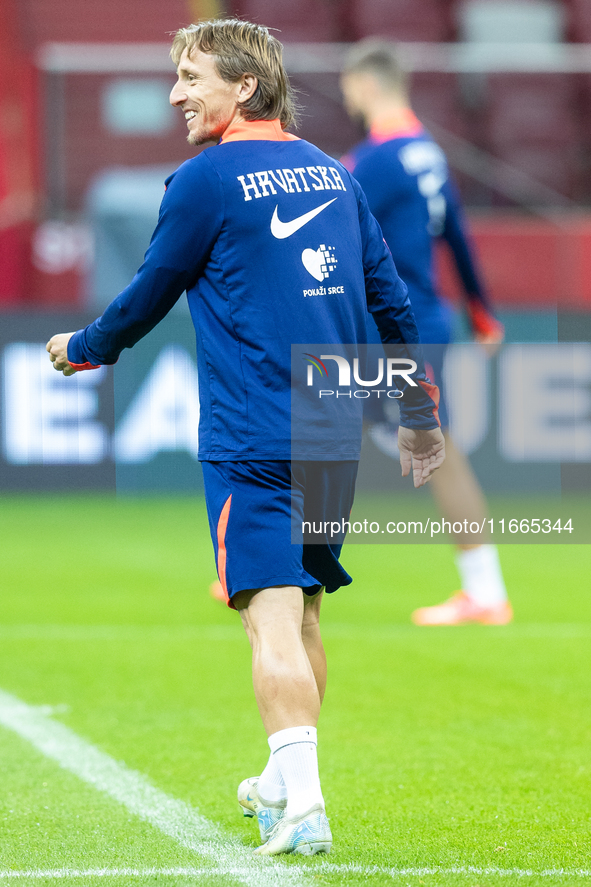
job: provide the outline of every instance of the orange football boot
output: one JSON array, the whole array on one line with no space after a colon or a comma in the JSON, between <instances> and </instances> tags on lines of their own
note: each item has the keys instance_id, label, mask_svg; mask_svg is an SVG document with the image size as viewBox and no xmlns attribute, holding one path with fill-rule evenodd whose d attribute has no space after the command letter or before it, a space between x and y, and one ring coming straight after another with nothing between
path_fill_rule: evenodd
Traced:
<instances>
[{"instance_id":1,"label":"orange football boot","mask_svg":"<svg viewBox=\"0 0 591 887\"><path fill-rule=\"evenodd\" d=\"M513 611L509 602L505 601L490 607L484 607L477 604L463 591L459 591L448 600L439 605L428 607L419 608L412 613L411 618L416 625L425 626L430 626L460 625L474 623L489 625L505 625L513 620Z\"/></svg>"}]
</instances>

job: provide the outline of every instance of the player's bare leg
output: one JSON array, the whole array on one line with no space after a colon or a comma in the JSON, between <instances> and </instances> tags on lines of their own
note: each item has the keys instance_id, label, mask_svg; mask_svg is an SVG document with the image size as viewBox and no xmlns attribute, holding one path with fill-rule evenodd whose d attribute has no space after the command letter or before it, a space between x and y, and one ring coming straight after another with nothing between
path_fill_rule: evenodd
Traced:
<instances>
[{"instance_id":1,"label":"player's bare leg","mask_svg":"<svg viewBox=\"0 0 591 887\"><path fill-rule=\"evenodd\" d=\"M433 475L431 481L431 489L444 518L451 523L458 522L462 524L467 519L469 523L476 522L480 527L487 516L487 508L484 495L467 458L456 446L448 433L444 433L446 449L446 459L439 469ZM459 548L471 548L489 540L484 537L456 534L455 541Z\"/></svg>"},{"instance_id":2,"label":"player's bare leg","mask_svg":"<svg viewBox=\"0 0 591 887\"><path fill-rule=\"evenodd\" d=\"M315 677L321 705L325 694L327 678L327 665L326 656L321 636L319 618L324 589L321 589L315 596L303 595L304 605L301 633L303 644ZM252 648L253 639L250 621L245 613L242 621Z\"/></svg>"},{"instance_id":3,"label":"player's bare leg","mask_svg":"<svg viewBox=\"0 0 591 887\"><path fill-rule=\"evenodd\" d=\"M302 640L315 677L321 706L325 695L327 679L327 661L320 630L319 617L323 594L323 589L312 597L304 595L304 612L302 626Z\"/></svg>"},{"instance_id":4,"label":"player's bare leg","mask_svg":"<svg viewBox=\"0 0 591 887\"><path fill-rule=\"evenodd\" d=\"M413 620L419 624L455 624L472 621L505 624L511 620L512 612L507 596L496 548L490 544L485 522L485 534L453 534L458 550L456 561L462 584L462 591L443 604L435 607L421 608L413 613ZM481 527L488 517L485 497L468 460L446 432L446 460L433 476L431 482L432 491L445 520L454 523L477 523Z\"/></svg>"},{"instance_id":5,"label":"player's bare leg","mask_svg":"<svg viewBox=\"0 0 591 887\"><path fill-rule=\"evenodd\" d=\"M323 593L323 589L313 596L304 595L304 613L302 625L302 640L315 676L321 703L324 697L326 686L327 670L326 657L320 632L319 619L320 609ZM223 603L227 600L221 584L219 580L212 583L209 589L211 596ZM252 646L252 638L247 619L244 626Z\"/></svg>"},{"instance_id":6,"label":"player's bare leg","mask_svg":"<svg viewBox=\"0 0 591 887\"><path fill-rule=\"evenodd\" d=\"M316 726L320 709L320 695L313 669L302 638L305 606L302 589L294 586L281 586L259 590L240 592L234 598L234 603L240 614L253 650L253 682L256 700L267 734L271 735L280 730L303 725Z\"/></svg>"},{"instance_id":7,"label":"player's bare leg","mask_svg":"<svg viewBox=\"0 0 591 887\"><path fill-rule=\"evenodd\" d=\"M300 588L291 585L239 593L234 597L253 650L253 683L257 702L269 740L271 758L259 780L247 780L241 787L252 785L250 796L256 797L257 813L264 843L257 852L266 855L287 852L307 853L328 852L332 841L319 780L316 746L316 726L326 683L326 660L320 634L319 621L321 593L308 600ZM275 794L275 802L266 807L263 791ZM274 813L275 823L269 828L263 827ZM287 804L278 798L282 790L287 797Z\"/></svg>"},{"instance_id":8,"label":"player's bare leg","mask_svg":"<svg viewBox=\"0 0 591 887\"><path fill-rule=\"evenodd\" d=\"M304 610L302 624L302 641L314 674L321 704L323 700L326 686L327 670L326 657L320 632L319 617L323 593L323 589L313 596L303 595L304 603ZM272 752L267 764L256 783L256 790L265 807L284 807L287 800L287 789L279 768ZM261 833L264 840L268 827L268 823L276 817L272 811L262 815L258 812L259 825L262 824ZM245 801L248 796L253 796L252 788L253 778L239 793L245 796L239 800ZM242 805L246 816L255 811L253 804ZM248 619L245 619L245 626L252 647L252 633Z\"/></svg>"}]
</instances>

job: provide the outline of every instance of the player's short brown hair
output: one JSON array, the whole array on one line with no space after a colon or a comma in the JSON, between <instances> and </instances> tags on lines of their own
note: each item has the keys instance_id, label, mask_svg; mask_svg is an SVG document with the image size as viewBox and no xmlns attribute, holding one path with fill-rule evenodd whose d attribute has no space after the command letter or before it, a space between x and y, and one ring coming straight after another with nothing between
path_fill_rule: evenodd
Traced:
<instances>
[{"instance_id":1,"label":"player's short brown hair","mask_svg":"<svg viewBox=\"0 0 591 887\"><path fill-rule=\"evenodd\" d=\"M216 69L220 77L229 82L237 82L243 74L253 74L258 79L258 86L251 98L241 105L242 115L246 120L266 120L279 119L283 128L297 124L298 107L283 62L283 46L265 27L237 19L228 18L200 22L178 30L174 36L170 56L177 67L184 50L190 55L195 49L214 55Z\"/></svg>"},{"instance_id":2,"label":"player's short brown hair","mask_svg":"<svg viewBox=\"0 0 591 887\"><path fill-rule=\"evenodd\" d=\"M403 91L408 89L409 74L401 61L398 46L393 42L372 38L367 38L354 45L350 50L345 60L343 71L345 75L355 73L370 73L376 77L385 89L397 89Z\"/></svg>"}]
</instances>

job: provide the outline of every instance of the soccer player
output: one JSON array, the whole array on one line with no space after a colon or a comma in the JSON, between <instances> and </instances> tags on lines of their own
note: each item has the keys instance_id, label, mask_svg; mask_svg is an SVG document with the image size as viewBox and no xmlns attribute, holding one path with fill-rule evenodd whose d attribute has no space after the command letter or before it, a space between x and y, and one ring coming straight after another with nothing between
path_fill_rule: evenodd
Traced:
<instances>
[{"instance_id":1,"label":"soccer player","mask_svg":"<svg viewBox=\"0 0 591 887\"><path fill-rule=\"evenodd\" d=\"M480 526L486 515L486 502L466 457L457 449L449 435L447 410L442 391L443 346L450 342L453 316L449 304L437 294L433 261L434 239L443 238L450 249L466 293L466 307L476 341L491 347L503 341L503 326L494 318L480 283L466 236L461 205L449 175L445 156L412 111L409 100L408 79L393 43L369 39L351 49L340 81L346 108L351 117L362 121L369 134L343 161L364 189L370 209L380 224L400 275L407 285L422 343L432 343L423 349L430 373L442 393L439 413L446 440L446 462L433 478L432 490L446 521L476 521ZM456 538L457 547L456 560L462 590L440 605L418 609L411 616L418 625L454 625L468 623L506 624L513 618L495 545L475 544L465 535Z\"/></svg>"},{"instance_id":2,"label":"soccer player","mask_svg":"<svg viewBox=\"0 0 591 887\"><path fill-rule=\"evenodd\" d=\"M338 561L341 546L327 537L319 544L291 544L292 498L303 515L310 499L316 507L337 502L339 515L350 516L359 452L351 447L347 428L331 429L329 461L291 463L290 358L292 343L364 343L367 310L375 315L384 343L417 343L418 335L407 295L359 186L341 165L310 144L285 132L294 119L294 102L282 61L282 46L265 28L248 22L229 19L195 24L177 31L170 52L179 74L169 100L185 117L191 145L219 142L185 163L167 181L158 222L143 263L133 280L96 321L78 332L55 335L46 346L56 369L66 375L116 362L122 350L132 346L159 322L186 289L196 333L201 407L199 439L207 506L219 577L230 606L239 611L253 650L253 685L272 754L261 776L244 780L237 796L246 814L257 816L263 842L255 852L264 855L329 852L332 840L318 774L316 726L326 683L326 662L319 627L321 597L352 581ZM403 475L412 471L415 486L422 486L444 459L444 443L436 413L437 391L418 366L413 397L403 406L400 444ZM335 286L318 288L319 273L332 276ZM329 243L331 256L330 269L320 260Z\"/></svg>"}]
</instances>

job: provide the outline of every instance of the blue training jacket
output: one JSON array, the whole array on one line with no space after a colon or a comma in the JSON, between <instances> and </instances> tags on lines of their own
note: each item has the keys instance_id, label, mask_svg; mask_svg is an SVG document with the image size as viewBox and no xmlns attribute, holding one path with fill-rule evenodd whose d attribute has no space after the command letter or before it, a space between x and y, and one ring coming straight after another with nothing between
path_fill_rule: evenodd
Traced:
<instances>
[{"instance_id":1,"label":"blue training jacket","mask_svg":"<svg viewBox=\"0 0 591 887\"><path fill-rule=\"evenodd\" d=\"M371 129L366 140L354 148L342 161L363 187L371 211L380 225L393 256L398 271L407 286L422 342L444 344L450 341L453 314L450 305L438 295L433 252L434 240L439 237L446 241L451 251L466 294L469 315L474 326L495 322L476 270L467 238L462 208L454 185L450 178L445 155L410 109L401 109L398 114L377 122Z\"/></svg>"},{"instance_id":2,"label":"blue training jacket","mask_svg":"<svg viewBox=\"0 0 591 887\"><path fill-rule=\"evenodd\" d=\"M108 306L101 317L69 339L68 358L73 367L82 368L115 363L123 349L131 347L163 318L185 290L196 332L201 408L199 458L213 462L291 458L290 367L291 343L365 343L367 309L372 313L385 343L418 343L418 334L407 293L359 185L342 165L307 142L283 133L278 120L237 123L227 130L220 144L184 163L167 181L158 222L143 264L129 286ZM402 405L403 423L416 428L437 428L436 408L427 386L411 390L412 397ZM336 429L332 459L358 459L359 447Z\"/></svg>"}]
</instances>

